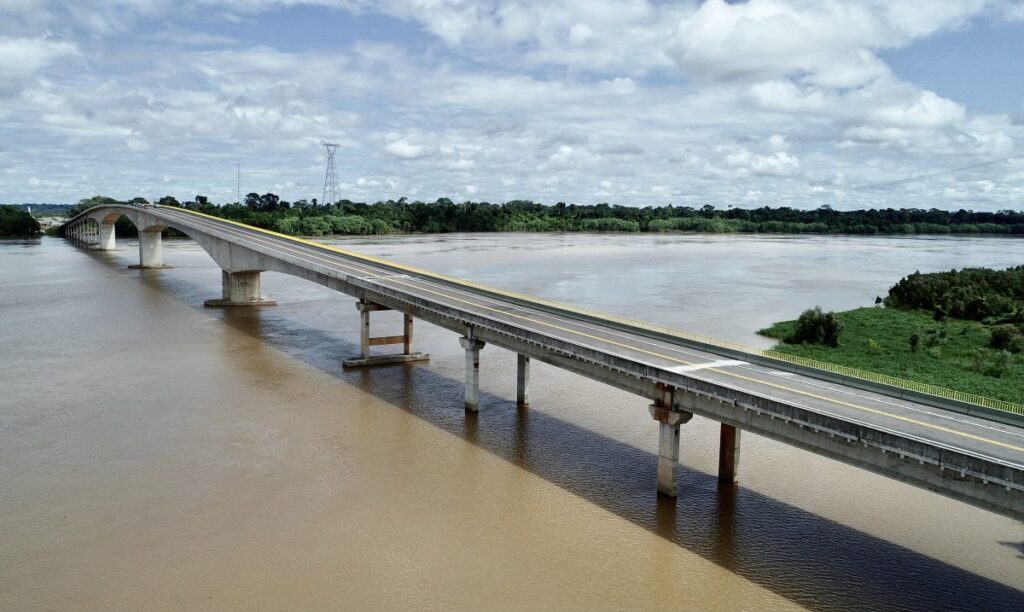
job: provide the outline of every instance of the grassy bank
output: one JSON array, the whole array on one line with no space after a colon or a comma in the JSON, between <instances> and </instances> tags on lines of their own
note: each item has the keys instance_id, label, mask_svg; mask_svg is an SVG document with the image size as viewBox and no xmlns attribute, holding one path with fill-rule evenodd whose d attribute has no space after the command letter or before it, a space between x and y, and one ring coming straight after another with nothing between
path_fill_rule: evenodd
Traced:
<instances>
[{"instance_id":1,"label":"grassy bank","mask_svg":"<svg viewBox=\"0 0 1024 612\"><path fill-rule=\"evenodd\" d=\"M784 353L1018 403L1024 403L1024 353L1008 354L990 347L991 327L981 322L952 319L936 322L932 312L917 310L900 310L889 308L863 308L835 314L841 325L839 346L834 348L818 344L788 344L781 341L775 349ZM785 321L759 331L763 335L781 340L793 336L797 321ZM917 349L913 351L910 339L915 334L918 338ZM1004 360L1005 369L1000 370L999 359Z\"/></svg>"}]
</instances>

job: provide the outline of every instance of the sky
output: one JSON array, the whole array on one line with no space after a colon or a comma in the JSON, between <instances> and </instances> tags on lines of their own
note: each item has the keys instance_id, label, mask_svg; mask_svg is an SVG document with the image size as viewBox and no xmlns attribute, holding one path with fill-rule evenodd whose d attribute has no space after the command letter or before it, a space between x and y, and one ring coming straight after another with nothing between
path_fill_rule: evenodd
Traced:
<instances>
[{"instance_id":1,"label":"sky","mask_svg":"<svg viewBox=\"0 0 1024 612\"><path fill-rule=\"evenodd\" d=\"M70 203L94 195L192 198L199 193L218 203L235 201L239 165L241 194L273 192L288 200L322 198L326 159L323 142L337 143L338 196L364 202L391 198L598 203L645 205L785 206L846 208L903 207L987 210L1024 209L1024 0L752 0L740 2L457 0L0 0L0 201Z\"/></svg>"}]
</instances>

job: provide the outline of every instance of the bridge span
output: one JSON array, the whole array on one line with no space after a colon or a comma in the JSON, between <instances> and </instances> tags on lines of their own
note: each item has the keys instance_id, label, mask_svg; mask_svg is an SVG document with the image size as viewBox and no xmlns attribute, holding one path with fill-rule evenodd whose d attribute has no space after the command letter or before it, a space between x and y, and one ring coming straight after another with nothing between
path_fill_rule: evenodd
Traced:
<instances>
[{"instance_id":1,"label":"bridge span","mask_svg":"<svg viewBox=\"0 0 1024 612\"><path fill-rule=\"evenodd\" d=\"M139 230L139 268L162 268L161 231L170 227L194 239L222 269L223 293L205 305L227 307L272 305L260 292L260 273L270 271L294 275L355 297L361 314L361 354L343 363L347 368L428 359L426 354L413 351L413 322L417 318L457 333L465 353L465 409L479 411L479 363L481 351L489 344L517 353L517 402L529 404L529 367L534 359L650 399L649 413L659 428L658 492L675 497L681 428L696 414L720 422L719 478L726 486L737 481L741 432L764 436L1020 520L1024 512L1024 418L918 392L816 370L687 338L670 330L511 293L384 260L175 207L98 206L83 212L64 225L64 235L80 245L107 250L116 248L114 221L126 216ZM373 337L370 332L371 314L381 309L403 312L405 324L402 335ZM391 355L371 355L372 345L402 345L402 351Z\"/></svg>"}]
</instances>

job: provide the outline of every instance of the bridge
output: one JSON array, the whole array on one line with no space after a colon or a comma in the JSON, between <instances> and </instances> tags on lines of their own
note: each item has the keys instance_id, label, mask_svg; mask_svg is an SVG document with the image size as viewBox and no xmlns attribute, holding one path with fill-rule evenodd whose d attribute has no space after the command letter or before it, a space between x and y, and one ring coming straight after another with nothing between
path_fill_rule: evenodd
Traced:
<instances>
[{"instance_id":1,"label":"bridge","mask_svg":"<svg viewBox=\"0 0 1024 612\"><path fill-rule=\"evenodd\" d=\"M91 208L68 221L62 230L66 238L84 247L111 251L116 246L115 221L125 216L139 229L139 268L162 269L161 232L170 227L197 242L222 269L222 295L205 302L210 307L264 306L274 304L260 293L261 272L292 274L356 298L360 314L360 354L344 362L345 368L426 360L428 355L413 350L413 324L416 318L456 333L465 352L465 409L479 411L479 365L482 351L488 344L517 353L517 403L529 405L530 360L536 360L650 399L649 415L657 424L659 438L657 491L675 497L681 431L694 414L720 422L719 480L728 485L737 481L742 431L760 435L1020 520L1024 517L1024 420L1016 405L981 407L962 394L938 394L931 389L811 367L758 352L695 338L677 331L545 301L176 207L108 205ZM405 316L401 335L372 337L370 316L379 310L396 310ZM401 345L400 353L372 355L371 346Z\"/></svg>"}]
</instances>

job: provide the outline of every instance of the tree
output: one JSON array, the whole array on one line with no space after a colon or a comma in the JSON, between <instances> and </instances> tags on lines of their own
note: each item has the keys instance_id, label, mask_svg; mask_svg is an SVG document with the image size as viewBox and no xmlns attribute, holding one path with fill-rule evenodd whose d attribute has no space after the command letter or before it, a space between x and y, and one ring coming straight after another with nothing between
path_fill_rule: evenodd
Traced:
<instances>
[{"instance_id":1,"label":"tree","mask_svg":"<svg viewBox=\"0 0 1024 612\"><path fill-rule=\"evenodd\" d=\"M278 210L280 206L280 198L275 194L269 192L259 197L258 210L266 212L274 212Z\"/></svg>"},{"instance_id":2,"label":"tree","mask_svg":"<svg viewBox=\"0 0 1024 612\"><path fill-rule=\"evenodd\" d=\"M180 207L181 205L177 199L169 195L167 195L160 198L157 202L157 204L163 206L167 206Z\"/></svg>"},{"instance_id":3,"label":"tree","mask_svg":"<svg viewBox=\"0 0 1024 612\"><path fill-rule=\"evenodd\" d=\"M148 205L149 201L145 198L141 197L135 197L128 201L128 204L135 205Z\"/></svg>"},{"instance_id":4,"label":"tree","mask_svg":"<svg viewBox=\"0 0 1024 612\"><path fill-rule=\"evenodd\" d=\"M809 309L803 312L798 319L794 333L784 341L793 344L818 344L833 347L839 347L839 334L841 330L841 325L833 312L823 313L819 305L813 309Z\"/></svg>"},{"instance_id":5,"label":"tree","mask_svg":"<svg viewBox=\"0 0 1024 612\"><path fill-rule=\"evenodd\" d=\"M37 220L29 213L13 206L3 205L0 208L0 236L33 236L39 233L40 226Z\"/></svg>"}]
</instances>

